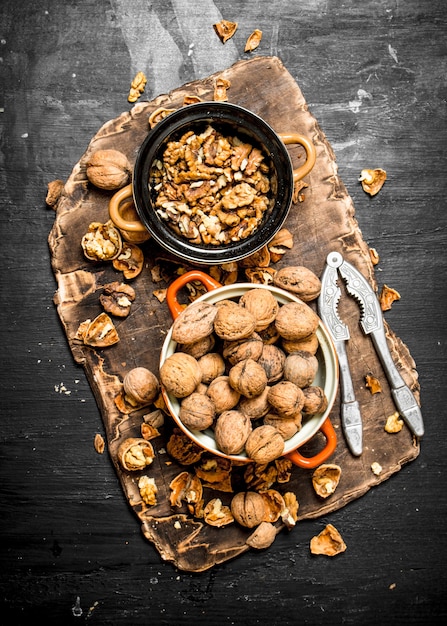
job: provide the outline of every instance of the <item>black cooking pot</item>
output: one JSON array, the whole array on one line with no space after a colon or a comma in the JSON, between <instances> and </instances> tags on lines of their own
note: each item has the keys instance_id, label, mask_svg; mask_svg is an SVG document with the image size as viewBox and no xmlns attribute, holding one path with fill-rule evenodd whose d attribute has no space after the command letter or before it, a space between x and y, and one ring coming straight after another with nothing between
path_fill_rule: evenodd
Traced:
<instances>
[{"instance_id":1,"label":"black cooking pot","mask_svg":"<svg viewBox=\"0 0 447 626\"><path fill-rule=\"evenodd\" d=\"M311 140L296 133L278 134L261 118L252 112L237 105L224 102L202 102L186 106L169 114L152 129L142 144L135 163L132 184L121 189L113 196L109 204L110 217L117 227L130 233L147 232L163 247L173 254L191 262L210 265L239 260L255 252L271 241L286 221L292 200L294 183L300 180L309 173L314 165L316 157L315 148ZM162 155L170 141L177 140L188 131L198 134L205 130L209 124L226 137L235 136L261 150L269 168L270 186L270 204L256 230L246 238L226 244L213 245L193 242L177 232L157 214L154 205L154 189L150 183L152 169L156 160L162 160ZM297 169L293 169L285 144L301 144L306 152L306 162ZM132 196L139 219L131 220L124 218L120 208L124 200Z\"/></svg>"}]
</instances>

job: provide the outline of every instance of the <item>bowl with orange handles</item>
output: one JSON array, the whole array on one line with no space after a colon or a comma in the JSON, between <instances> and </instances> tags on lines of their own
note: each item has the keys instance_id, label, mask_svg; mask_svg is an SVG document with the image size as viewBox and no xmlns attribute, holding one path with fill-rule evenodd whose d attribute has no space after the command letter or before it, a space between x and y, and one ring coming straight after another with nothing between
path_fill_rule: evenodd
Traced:
<instances>
[{"instance_id":1,"label":"bowl with orange handles","mask_svg":"<svg viewBox=\"0 0 447 626\"><path fill-rule=\"evenodd\" d=\"M285 441L283 456L290 459L295 465L305 468L314 468L324 462L334 453L337 443L337 437L329 416L337 395L338 387L338 363L334 345L324 325L320 322L316 331L319 345L316 355L318 360L318 370L312 385L320 386L324 390L327 400L327 408L321 413L310 416L303 420L301 429L289 439ZM178 298L179 292L190 281L200 281L208 291L194 301L215 304L223 300L232 299L236 300L249 290L254 288L267 289L274 295L280 306L293 301L301 302L296 296L279 288L251 283L239 283L223 286L207 274L199 270L192 270L179 277L167 289L167 303L173 319L177 318L184 309ZM185 426L179 417L180 401L162 386L162 391L167 407L177 426L195 443L209 452L238 462L251 462L246 454L226 455L217 447L212 428L202 431L192 430ZM325 441L324 446L312 457L305 456L298 450L320 432L324 435ZM160 356L160 366L177 350L177 344L172 338L172 326L164 341Z\"/></svg>"}]
</instances>

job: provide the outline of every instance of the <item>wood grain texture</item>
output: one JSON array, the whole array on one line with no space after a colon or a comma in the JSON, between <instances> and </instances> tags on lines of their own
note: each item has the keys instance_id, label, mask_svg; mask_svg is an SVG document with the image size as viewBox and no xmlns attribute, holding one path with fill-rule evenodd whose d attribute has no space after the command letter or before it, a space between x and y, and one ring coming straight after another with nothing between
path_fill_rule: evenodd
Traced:
<instances>
[{"instance_id":1,"label":"wood grain texture","mask_svg":"<svg viewBox=\"0 0 447 626\"><path fill-rule=\"evenodd\" d=\"M66 180L100 126L130 108L125 100L135 64L148 58L149 4L126 3L129 15L141 19L144 43L131 48L124 36L122 16L117 2L97 0L40 3L3 1L0 7L2 29L0 53L2 159L0 200L2 325L1 548L1 619L4 624L28 624L39 618L48 623L148 624L231 623L296 623L297 616L304 624L438 624L445 622L445 461L442 443L445 439L446 287L441 278L446 272L445 152L446 136L446 5L440 0L428 3L385 1L285 0L259 3L216 0L211 3L223 17L239 20L239 37L233 41L234 60L245 58L241 44L252 29L261 27L264 34L259 54L279 56L299 86L336 155L339 174L351 196L364 240L380 252L377 281L396 287L402 297L385 316L395 334L408 345L416 363L427 430L418 458L393 475L386 483L322 518L301 521L293 534L279 533L273 548L263 553L250 552L198 575L176 570L148 545L123 494L112 464L93 450L93 435L104 430L96 401L81 366L75 363L52 300L56 288L46 239L54 221L54 213L45 207L46 184L57 177ZM171 3L153 2L160 23L180 45L180 53L172 57L165 75L179 74L174 86L205 77L189 46L200 38L180 29ZM341 531L349 549L337 559L312 558L308 542L329 520ZM361 168L371 165L386 168L389 180L375 199L365 196L357 181ZM212 54L215 71L229 66L218 50ZM149 101L163 92L150 84L143 99ZM210 24L205 11L198 20L198 30L206 31ZM79 595L82 617L73 617L72 608Z\"/></svg>"}]
</instances>

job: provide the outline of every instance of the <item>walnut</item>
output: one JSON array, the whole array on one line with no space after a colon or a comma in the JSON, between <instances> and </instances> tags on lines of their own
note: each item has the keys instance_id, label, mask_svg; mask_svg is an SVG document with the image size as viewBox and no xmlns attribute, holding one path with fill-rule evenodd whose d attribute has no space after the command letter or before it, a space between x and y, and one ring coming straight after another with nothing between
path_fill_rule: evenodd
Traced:
<instances>
[{"instance_id":1,"label":"walnut","mask_svg":"<svg viewBox=\"0 0 447 626\"><path fill-rule=\"evenodd\" d=\"M128 102L133 103L137 101L144 91L147 82L147 78L143 72L139 71L132 80L128 96Z\"/></svg>"},{"instance_id":2,"label":"walnut","mask_svg":"<svg viewBox=\"0 0 447 626\"><path fill-rule=\"evenodd\" d=\"M394 289L384 284L382 287L379 298L381 309L383 311L391 310L393 302L401 298L400 294Z\"/></svg>"},{"instance_id":3,"label":"walnut","mask_svg":"<svg viewBox=\"0 0 447 626\"><path fill-rule=\"evenodd\" d=\"M142 271L144 264L144 255L141 249L135 243L123 242L122 249L120 253L112 262L114 269L122 271L125 278L129 280L137 277Z\"/></svg>"},{"instance_id":4,"label":"walnut","mask_svg":"<svg viewBox=\"0 0 447 626\"><path fill-rule=\"evenodd\" d=\"M230 369L229 374L229 381L232 388L242 395L248 398L251 398L258 395L263 391L267 384L267 376L264 368L252 359L246 359L239 362Z\"/></svg>"},{"instance_id":5,"label":"walnut","mask_svg":"<svg viewBox=\"0 0 447 626\"><path fill-rule=\"evenodd\" d=\"M119 341L119 337L115 327L110 317L105 313L101 313L93 320L88 319L81 323L76 333L76 338L82 340L85 345L96 347L107 347L113 345Z\"/></svg>"},{"instance_id":6,"label":"walnut","mask_svg":"<svg viewBox=\"0 0 447 626\"><path fill-rule=\"evenodd\" d=\"M400 414L396 411L387 418L386 423L384 428L386 432L391 433L396 433L401 431L404 423L402 419L400 419Z\"/></svg>"},{"instance_id":7,"label":"walnut","mask_svg":"<svg viewBox=\"0 0 447 626\"><path fill-rule=\"evenodd\" d=\"M253 548L258 549L265 549L269 547L274 541L276 537L277 531L274 525L268 522L263 521L258 525L250 536L246 539L246 544Z\"/></svg>"},{"instance_id":8,"label":"walnut","mask_svg":"<svg viewBox=\"0 0 447 626\"><path fill-rule=\"evenodd\" d=\"M307 337L317 330L319 323L319 319L315 312L305 303L300 303L293 301L285 304L281 306L276 317L275 322L276 327L281 337L287 340L298 340Z\"/></svg>"},{"instance_id":9,"label":"walnut","mask_svg":"<svg viewBox=\"0 0 447 626\"><path fill-rule=\"evenodd\" d=\"M212 333L203 338L191 343L185 344L180 344L178 347L179 351L189 354L198 360L207 353L212 351L215 345L215 337Z\"/></svg>"},{"instance_id":10,"label":"walnut","mask_svg":"<svg viewBox=\"0 0 447 626\"><path fill-rule=\"evenodd\" d=\"M302 339L296 340L289 340L283 339L281 342L282 347L286 353L291 354L289 353L300 351L305 351L315 355L317 351L319 346L319 342L318 337L316 333L313 333L308 336Z\"/></svg>"},{"instance_id":11,"label":"walnut","mask_svg":"<svg viewBox=\"0 0 447 626\"><path fill-rule=\"evenodd\" d=\"M288 380L284 380L277 383L270 388L268 395L268 401L280 417L289 418L293 418L301 412L304 404L304 394L301 388L294 383Z\"/></svg>"},{"instance_id":12,"label":"walnut","mask_svg":"<svg viewBox=\"0 0 447 626\"><path fill-rule=\"evenodd\" d=\"M264 500L258 492L252 491L238 492L233 498L230 505L231 511L236 522L245 527L250 528L257 526L263 521L265 514L265 505Z\"/></svg>"},{"instance_id":13,"label":"walnut","mask_svg":"<svg viewBox=\"0 0 447 626\"><path fill-rule=\"evenodd\" d=\"M234 518L230 508L224 505L223 504L220 498L214 498L208 502L204 509L204 521L211 526L221 527L234 522Z\"/></svg>"},{"instance_id":14,"label":"walnut","mask_svg":"<svg viewBox=\"0 0 447 626\"><path fill-rule=\"evenodd\" d=\"M92 153L88 158L86 162L86 175L89 181L94 185L99 188L107 190L116 190L125 186L129 181L132 169L128 159L122 152L114 149L106 149L104 150L98 150Z\"/></svg>"},{"instance_id":15,"label":"walnut","mask_svg":"<svg viewBox=\"0 0 447 626\"><path fill-rule=\"evenodd\" d=\"M299 351L288 355L285 362L284 369L284 378L301 388L312 385L318 370L318 360L316 356L306 351Z\"/></svg>"},{"instance_id":16,"label":"walnut","mask_svg":"<svg viewBox=\"0 0 447 626\"><path fill-rule=\"evenodd\" d=\"M382 390L381 385L379 380L370 373L365 376L365 386L370 390L371 394L380 393Z\"/></svg>"},{"instance_id":17,"label":"walnut","mask_svg":"<svg viewBox=\"0 0 447 626\"><path fill-rule=\"evenodd\" d=\"M293 293L306 302L316 299L319 295L321 291L321 283L319 278L309 269L303 266L290 266L279 269L275 275L273 282L278 287Z\"/></svg>"},{"instance_id":18,"label":"walnut","mask_svg":"<svg viewBox=\"0 0 447 626\"><path fill-rule=\"evenodd\" d=\"M268 244L268 248L270 252L272 262L276 262L280 260L285 253L289 250L293 248L294 243L292 234L287 228L281 228L278 232L274 237Z\"/></svg>"},{"instance_id":19,"label":"walnut","mask_svg":"<svg viewBox=\"0 0 447 626\"><path fill-rule=\"evenodd\" d=\"M220 40L224 43L234 35L238 27L238 23L222 19L220 22L213 24L213 27Z\"/></svg>"},{"instance_id":20,"label":"walnut","mask_svg":"<svg viewBox=\"0 0 447 626\"><path fill-rule=\"evenodd\" d=\"M259 395L249 398L244 397L239 401L238 408L241 412L248 416L251 420L255 420L261 418L267 414L270 409L270 405L267 398L270 387L267 385L263 391Z\"/></svg>"},{"instance_id":21,"label":"walnut","mask_svg":"<svg viewBox=\"0 0 447 626\"><path fill-rule=\"evenodd\" d=\"M275 343L279 340L280 336L278 331L274 322L264 330L259 333L262 340L264 344L270 345Z\"/></svg>"},{"instance_id":22,"label":"walnut","mask_svg":"<svg viewBox=\"0 0 447 626\"><path fill-rule=\"evenodd\" d=\"M261 355L263 350L263 342L260 336L256 333L253 333L249 336L242 339L231 341L224 341L222 354L224 358L228 360L231 365L234 365L238 362L250 358L257 361Z\"/></svg>"},{"instance_id":23,"label":"walnut","mask_svg":"<svg viewBox=\"0 0 447 626\"><path fill-rule=\"evenodd\" d=\"M123 386L126 398L130 403L142 406L151 404L159 392L159 383L157 377L149 370L143 367L137 367L130 370L125 376L123 380Z\"/></svg>"},{"instance_id":24,"label":"walnut","mask_svg":"<svg viewBox=\"0 0 447 626\"><path fill-rule=\"evenodd\" d=\"M201 381L202 373L198 361L188 354L180 352L175 352L166 359L160 368L160 376L161 382L167 391L178 398L182 398L191 394Z\"/></svg>"},{"instance_id":25,"label":"walnut","mask_svg":"<svg viewBox=\"0 0 447 626\"><path fill-rule=\"evenodd\" d=\"M270 267L264 268L246 268L244 272L249 282L257 284L268 285L273 284L273 278L277 270Z\"/></svg>"},{"instance_id":26,"label":"walnut","mask_svg":"<svg viewBox=\"0 0 447 626\"><path fill-rule=\"evenodd\" d=\"M215 409L213 401L206 395L194 391L192 394L184 398L183 399L180 406L179 415L181 421L188 429L201 431L210 427L213 423L215 415Z\"/></svg>"},{"instance_id":27,"label":"walnut","mask_svg":"<svg viewBox=\"0 0 447 626\"><path fill-rule=\"evenodd\" d=\"M64 182L59 179L51 181L47 185L46 204L50 207L54 209L56 208L60 198L64 189Z\"/></svg>"},{"instance_id":28,"label":"walnut","mask_svg":"<svg viewBox=\"0 0 447 626\"><path fill-rule=\"evenodd\" d=\"M341 468L335 464L321 464L314 472L312 476L312 483L315 491L321 498L326 498L334 493L338 485L341 475Z\"/></svg>"},{"instance_id":29,"label":"walnut","mask_svg":"<svg viewBox=\"0 0 447 626\"><path fill-rule=\"evenodd\" d=\"M372 196L376 195L380 190L385 182L387 177L386 171L380 168L375 169L363 169L358 180L361 182L363 190L367 193Z\"/></svg>"},{"instance_id":30,"label":"walnut","mask_svg":"<svg viewBox=\"0 0 447 626\"><path fill-rule=\"evenodd\" d=\"M337 529L332 524L328 524L319 535L312 538L310 544L310 550L312 554L330 556L334 556L345 551L347 547Z\"/></svg>"},{"instance_id":31,"label":"walnut","mask_svg":"<svg viewBox=\"0 0 447 626\"><path fill-rule=\"evenodd\" d=\"M200 480L197 476L186 471L183 471L172 480L169 485L171 491L170 498L170 502L171 506L180 508L185 500L190 514L195 514L201 505L203 492L203 488Z\"/></svg>"},{"instance_id":32,"label":"walnut","mask_svg":"<svg viewBox=\"0 0 447 626\"><path fill-rule=\"evenodd\" d=\"M284 352L277 346L273 345L264 345L262 353L257 362L264 368L267 376L267 382L270 384L278 381L282 378L286 356Z\"/></svg>"},{"instance_id":33,"label":"walnut","mask_svg":"<svg viewBox=\"0 0 447 626\"><path fill-rule=\"evenodd\" d=\"M177 428L175 428L167 444L167 453L175 459L175 460L184 465L191 465L199 461L204 451L203 448L194 443L189 437Z\"/></svg>"},{"instance_id":34,"label":"walnut","mask_svg":"<svg viewBox=\"0 0 447 626\"><path fill-rule=\"evenodd\" d=\"M264 500L265 512L263 521L273 523L277 521L280 517L281 513L285 507L285 503L283 497L277 490L271 488L258 491Z\"/></svg>"},{"instance_id":35,"label":"walnut","mask_svg":"<svg viewBox=\"0 0 447 626\"><path fill-rule=\"evenodd\" d=\"M206 393L213 400L217 415L227 410L230 410L238 404L240 397L240 393L234 389L230 384L229 376L220 376L211 382Z\"/></svg>"},{"instance_id":36,"label":"walnut","mask_svg":"<svg viewBox=\"0 0 447 626\"><path fill-rule=\"evenodd\" d=\"M231 87L231 82L228 80L220 76L215 79L214 86L214 93L213 97L214 101L223 102L228 100L227 94L227 90Z\"/></svg>"},{"instance_id":37,"label":"walnut","mask_svg":"<svg viewBox=\"0 0 447 626\"><path fill-rule=\"evenodd\" d=\"M302 408L303 413L307 416L323 413L326 409L328 405L328 401L323 389L318 386L310 386L303 389L304 400L304 404Z\"/></svg>"},{"instance_id":38,"label":"walnut","mask_svg":"<svg viewBox=\"0 0 447 626\"><path fill-rule=\"evenodd\" d=\"M278 431L272 425L262 425L255 428L248 437L245 445L245 449L248 457L256 463L267 463L281 456L284 450L284 440Z\"/></svg>"},{"instance_id":39,"label":"walnut","mask_svg":"<svg viewBox=\"0 0 447 626\"><path fill-rule=\"evenodd\" d=\"M281 512L281 516L282 520L288 529L295 527L298 517L299 504L295 493L291 492L286 492L283 497L285 504L285 509Z\"/></svg>"},{"instance_id":40,"label":"walnut","mask_svg":"<svg viewBox=\"0 0 447 626\"><path fill-rule=\"evenodd\" d=\"M232 462L228 459L215 455L209 456L205 454L195 467L196 474L201 480L204 486L218 491L231 492L233 491L231 481Z\"/></svg>"},{"instance_id":41,"label":"walnut","mask_svg":"<svg viewBox=\"0 0 447 626\"><path fill-rule=\"evenodd\" d=\"M253 314L256 320L255 331L260 331L266 328L275 320L279 307L278 302L273 294L269 290L258 288L254 288L245 292L239 299L239 305L246 308L248 310Z\"/></svg>"},{"instance_id":42,"label":"walnut","mask_svg":"<svg viewBox=\"0 0 447 626\"><path fill-rule=\"evenodd\" d=\"M124 470L131 471L143 470L146 467L152 463L155 456L154 450L150 442L140 438L126 438L119 446L117 456L120 463Z\"/></svg>"},{"instance_id":43,"label":"walnut","mask_svg":"<svg viewBox=\"0 0 447 626\"><path fill-rule=\"evenodd\" d=\"M143 475L138 479L138 486L141 497L144 502L149 506L153 506L157 504L157 497L158 489L154 478Z\"/></svg>"},{"instance_id":44,"label":"walnut","mask_svg":"<svg viewBox=\"0 0 447 626\"><path fill-rule=\"evenodd\" d=\"M157 123L163 119L168 115L176 110L177 109L169 109L162 107L155 109L150 115L148 119L149 127L152 129Z\"/></svg>"},{"instance_id":45,"label":"walnut","mask_svg":"<svg viewBox=\"0 0 447 626\"><path fill-rule=\"evenodd\" d=\"M132 303L135 298L135 290L129 285L115 281L105 285L104 288L103 294L100 295L100 302L106 312L117 317L126 317L129 315Z\"/></svg>"},{"instance_id":46,"label":"walnut","mask_svg":"<svg viewBox=\"0 0 447 626\"><path fill-rule=\"evenodd\" d=\"M186 307L175 320L172 326L172 339L178 343L183 344L189 344L194 343L212 334L214 328L213 324L219 310L211 304L204 302L197 302Z\"/></svg>"},{"instance_id":47,"label":"walnut","mask_svg":"<svg viewBox=\"0 0 447 626\"><path fill-rule=\"evenodd\" d=\"M241 306L238 305L234 306L223 306L217 307L217 312L214 319L214 330L218 337L224 340L231 341L247 338L254 332L256 324L256 320L253 314L247 309Z\"/></svg>"},{"instance_id":48,"label":"walnut","mask_svg":"<svg viewBox=\"0 0 447 626\"><path fill-rule=\"evenodd\" d=\"M199 358L198 361L202 374L202 383L209 384L213 380L219 376L223 375L225 371L225 363L223 357L219 353L215 352L210 352Z\"/></svg>"},{"instance_id":49,"label":"walnut","mask_svg":"<svg viewBox=\"0 0 447 626\"><path fill-rule=\"evenodd\" d=\"M286 418L282 417L277 414L273 413L267 413L263 420L263 424L273 426L280 434L284 441L286 441L296 434L300 430L301 422L301 412L298 412L297 417L290 418Z\"/></svg>"},{"instance_id":50,"label":"walnut","mask_svg":"<svg viewBox=\"0 0 447 626\"><path fill-rule=\"evenodd\" d=\"M250 463L247 467L244 473L244 481L248 489L257 491L269 489L274 484L277 479L278 473L275 465Z\"/></svg>"},{"instance_id":51,"label":"walnut","mask_svg":"<svg viewBox=\"0 0 447 626\"><path fill-rule=\"evenodd\" d=\"M258 29L255 29L250 35L247 40L245 45L244 52L251 52L255 50L259 45L261 41L262 37L262 31Z\"/></svg>"},{"instance_id":52,"label":"walnut","mask_svg":"<svg viewBox=\"0 0 447 626\"><path fill-rule=\"evenodd\" d=\"M93 261L110 261L118 257L121 252L123 244L119 230L113 224L110 220L105 223L93 222L89 224L88 230L82 238L81 245L86 258Z\"/></svg>"},{"instance_id":53,"label":"walnut","mask_svg":"<svg viewBox=\"0 0 447 626\"><path fill-rule=\"evenodd\" d=\"M103 437L98 432L95 436L94 441L94 447L97 453L99 454L103 454L105 449L105 442Z\"/></svg>"},{"instance_id":54,"label":"walnut","mask_svg":"<svg viewBox=\"0 0 447 626\"><path fill-rule=\"evenodd\" d=\"M249 435L252 430L252 426L250 418L241 412L236 410L230 410L221 413L216 422L214 431L216 444L219 449L227 455L240 454L244 449L245 443Z\"/></svg>"}]
</instances>

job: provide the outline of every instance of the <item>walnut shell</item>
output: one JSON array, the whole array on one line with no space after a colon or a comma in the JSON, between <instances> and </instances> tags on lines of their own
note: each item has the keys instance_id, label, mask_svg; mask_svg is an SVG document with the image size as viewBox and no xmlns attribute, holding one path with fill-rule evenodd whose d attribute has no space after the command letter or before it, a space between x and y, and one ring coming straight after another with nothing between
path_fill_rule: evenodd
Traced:
<instances>
[{"instance_id":1,"label":"walnut shell","mask_svg":"<svg viewBox=\"0 0 447 626\"><path fill-rule=\"evenodd\" d=\"M245 292L239 300L239 304L244 307L252 313L256 320L255 331L260 331L266 328L275 320L279 307L278 302L273 294L268 290L259 288L255 288Z\"/></svg>"},{"instance_id":2,"label":"walnut shell","mask_svg":"<svg viewBox=\"0 0 447 626\"><path fill-rule=\"evenodd\" d=\"M246 415L252 420L258 419L266 415L269 411L271 407L267 399L270 387L267 385L262 393L252 398L243 397L239 402L238 409Z\"/></svg>"},{"instance_id":3,"label":"walnut shell","mask_svg":"<svg viewBox=\"0 0 447 626\"><path fill-rule=\"evenodd\" d=\"M248 528L253 528L258 525L263 521L265 514L265 505L264 500L260 494L254 491L238 492L232 499L230 507L235 520L241 525Z\"/></svg>"},{"instance_id":4,"label":"walnut shell","mask_svg":"<svg viewBox=\"0 0 447 626\"><path fill-rule=\"evenodd\" d=\"M214 319L214 332L222 339L232 341L245 338L249 336L254 332L256 324L256 320L253 314L245 308L236 304L235 306L221 306L217 307L217 313Z\"/></svg>"},{"instance_id":5,"label":"walnut shell","mask_svg":"<svg viewBox=\"0 0 447 626\"><path fill-rule=\"evenodd\" d=\"M119 446L117 456L120 463L124 470L131 471L136 471L146 469L144 468L152 463L155 456L155 453L151 443L142 438L126 438Z\"/></svg>"},{"instance_id":6,"label":"walnut shell","mask_svg":"<svg viewBox=\"0 0 447 626\"><path fill-rule=\"evenodd\" d=\"M199 358L198 361L202 374L201 382L205 384L209 384L213 380L219 376L223 375L225 371L225 363L223 358L217 351L212 353L208 353Z\"/></svg>"},{"instance_id":7,"label":"walnut shell","mask_svg":"<svg viewBox=\"0 0 447 626\"><path fill-rule=\"evenodd\" d=\"M123 382L124 391L128 399L133 400L139 405L148 405L155 399L159 391L159 383L157 377L149 370L143 367L136 367L129 371L124 377Z\"/></svg>"},{"instance_id":8,"label":"walnut shell","mask_svg":"<svg viewBox=\"0 0 447 626\"><path fill-rule=\"evenodd\" d=\"M310 386L303 389L304 399L304 403L302 411L306 415L314 415L319 413L323 413L326 409L328 405L328 401L323 389L318 386Z\"/></svg>"},{"instance_id":9,"label":"walnut shell","mask_svg":"<svg viewBox=\"0 0 447 626\"><path fill-rule=\"evenodd\" d=\"M275 275L273 281L274 285L278 287L293 293L305 302L313 300L319 296L321 291L321 281L311 270L303 266L290 266L279 269Z\"/></svg>"},{"instance_id":10,"label":"walnut shell","mask_svg":"<svg viewBox=\"0 0 447 626\"><path fill-rule=\"evenodd\" d=\"M312 483L315 491L320 497L326 498L334 493L339 483L342 471L341 467L335 464L321 464L314 472L312 476Z\"/></svg>"},{"instance_id":11,"label":"walnut shell","mask_svg":"<svg viewBox=\"0 0 447 626\"><path fill-rule=\"evenodd\" d=\"M223 505L222 501L218 498L214 498L208 502L204 509L203 516L205 522L212 526L221 527L234 522L234 518L231 512L230 507Z\"/></svg>"},{"instance_id":12,"label":"walnut shell","mask_svg":"<svg viewBox=\"0 0 447 626\"><path fill-rule=\"evenodd\" d=\"M144 254L140 247L134 243L123 242L122 249L120 253L112 262L114 269L122 271L125 278L129 280L136 278L142 271L144 264Z\"/></svg>"},{"instance_id":13,"label":"walnut shell","mask_svg":"<svg viewBox=\"0 0 447 626\"><path fill-rule=\"evenodd\" d=\"M267 384L267 376L264 368L252 359L246 359L239 362L230 369L229 374L229 381L231 386L242 395L249 398L259 395L265 388Z\"/></svg>"},{"instance_id":14,"label":"walnut shell","mask_svg":"<svg viewBox=\"0 0 447 626\"><path fill-rule=\"evenodd\" d=\"M219 310L211 304L204 302L198 302L190 305L180 313L180 314L175 320L172 326L172 339L178 343L183 344L189 344L194 343L213 333L213 322Z\"/></svg>"},{"instance_id":15,"label":"walnut shell","mask_svg":"<svg viewBox=\"0 0 447 626\"><path fill-rule=\"evenodd\" d=\"M281 342L282 347L286 353L290 354L290 353L303 350L311 353L312 354L316 354L319 346L319 342L318 337L316 333L313 333L308 336L302 339L296 340L289 340L283 339Z\"/></svg>"},{"instance_id":16,"label":"walnut shell","mask_svg":"<svg viewBox=\"0 0 447 626\"><path fill-rule=\"evenodd\" d=\"M319 319L315 312L304 302L300 303L293 301L285 304L280 308L276 317L275 322L276 327L281 337L287 340L297 340L308 336L315 332L319 324Z\"/></svg>"},{"instance_id":17,"label":"walnut shell","mask_svg":"<svg viewBox=\"0 0 447 626\"><path fill-rule=\"evenodd\" d=\"M272 426L279 432L281 436L285 441L289 439L297 433L300 429L301 417L301 413L298 413L298 419L294 418L286 418L282 417L275 413L268 413L263 420L263 424Z\"/></svg>"},{"instance_id":18,"label":"walnut shell","mask_svg":"<svg viewBox=\"0 0 447 626\"><path fill-rule=\"evenodd\" d=\"M235 390L230 384L229 377L227 376L220 376L212 381L209 386L206 393L213 401L215 406L216 412L218 414L222 413L223 411L230 410L238 404L240 397L240 393Z\"/></svg>"},{"instance_id":19,"label":"walnut shell","mask_svg":"<svg viewBox=\"0 0 447 626\"><path fill-rule=\"evenodd\" d=\"M272 523L263 521L258 525L250 536L246 539L246 544L253 548L258 549L265 549L272 545L276 537L277 531L276 527Z\"/></svg>"},{"instance_id":20,"label":"walnut shell","mask_svg":"<svg viewBox=\"0 0 447 626\"><path fill-rule=\"evenodd\" d=\"M213 402L207 395L196 392L193 392L192 394L184 398L181 403L179 413L179 418L188 429L201 431L210 427L213 423L215 415L215 407Z\"/></svg>"},{"instance_id":21,"label":"walnut shell","mask_svg":"<svg viewBox=\"0 0 447 626\"><path fill-rule=\"evenodd\" d=\"M270 388L268 395L268 401L270 404L276 411L280 417L288 418L292 418L301 412L304 404L304 393L296 384L288 380L284 380L277 383Z\"/></svg>"},{"instance_id":22,"label":"walnut shell","mask_svg":"<svg viewBox=\"0 0 447 626\"><path fill-rule=\"evenodd\" d=\"M125 186L129 181L132 168L126 156L122 152L112 149L98 150L91 154L86 163L86 173L87 177L92 184L99 188L107 190L115 190Z\"/></svg>"},{"instance_id":23,"label":"walnut shell","mask_svg":"<svg viewBox=\"0 0 447 626\"><path fill-rule=\"evenodd\" d=\"M264 347L263 342L259 334L254 332L249 337L233 341L225 341L223 345L223 357L228 360L231 365L235 365L239 361L250 358L257 361L261 355Z\"/></svg>"},{"instance_id":24,"label":"walnut shell","mask_svg":"<svg viewBox=\"0 0 447 626\"><path fill-rule=\"evenodd\" d=\"M272 425L263 425L255 428L248 437L245 445L245 449L248 457L255 462L261 464L268 463L281 456L284 450L284 440L278 431Z\"/></svg>"},{"instance_id":25,"label":"walnut shell","mask_svg":"<svg viewBox=\"0 0 447 626\"><path fill-rule=\"evenodd\" d=\"M286 355L277 345L264 345L262 353L257 362L263 367L266 373L268 383L273 383L278 381L282 378Z\"/></svg>"},{"instance_id":26,"label":"walnut shell","mask_svg":"<svg viewBox=\"0 0 447 626\"><path fill-rule=\"evenodd\" d=\"M340 534L336 528L332 524L328 524L319 534L311 539L310 546L310 550L312 554L319 554L329 556L334 556L345 551L347 547Z\"/></svg>"},{"instance_id":27,"label":"walnut shell","mask_svg":"<svg viewBox=\"0 0 447 626\"><path fill-rule=\"evenodd\" d=\"M240 454L244 449L247 438L252 430L252 426L250 418L241 412L236 410L230 410L222 413L216 421L214 434L217 447L223 452L228 455L235 454Z\"/></svg>"},{"instance_id":28,"label":"walnut shell","mask_svg":"<svg viewBox=\"0 0 447 626\"><path fill-rule=\"evenodd\" d=\"M177 349L182 352L189 354L198 360L207 353L212 351L215 345L215 336L211 334L194 342L186 344L180 344Z\"/></svg>"},{"instance_id":29,"label":"walnut shell","mask_svg":"<svg viewBox=\"0 0 447 626\"><path fill-rule=\"evenodd\" d=\"M197 360L190 355L180 352L175 352L166 359L160 368L160 378L162 383L166 390L176 397L181 398L188 396L193 392L201 381L202 373Z\"/></svg>"},{"instance_id":30,"label":"walnut shell","mask_svg":"<svg viewBox=\"0 0 447 626\"><path fill-rule=\"evenodd\" d=\"M100 314L93 320L88 319L81 323L76 332L76 338L81 339L85 345L96 347L107 347L113 345L119 341L118 333L110 317L104 312Z\"/></svg>"},{"instance_id":31,"label":"walnut shell","mask_svg":"<svg viewBox=\"0 0 447 626\"><path fill-rule=\"evenodd\" d=\"M100 302L106 312L117 317L127 317L130 312L132 303L135 298L135 290L129 285L115 280L114 282L104 285L104 290L100 297Z\"/></svg>"},{"instance_id":32,"label":"walnut shell","mask_svg":"<svg viewBox=\"0 0 447 626\"><path fill-rule=\"evenodd\" d=\"M287 356L284 367L284 378L301 388L312 385L319 366L317 357L306 351L298 351Z\"/></svg>"},{"instance_id":33,"label":"walnut shell","mask_svg":"<svg viewBox=\"0 0 447 626\"><path fill-rule=\"evenodd\" d=\"M104 223L96 222L91 222L88 227L88 231L83 236L81 240L81 244L85 257L92 261L111 261L118 257L122 250L123 244L121 235L119 231L110 220Z\"/></svg>"}]
</instances>

